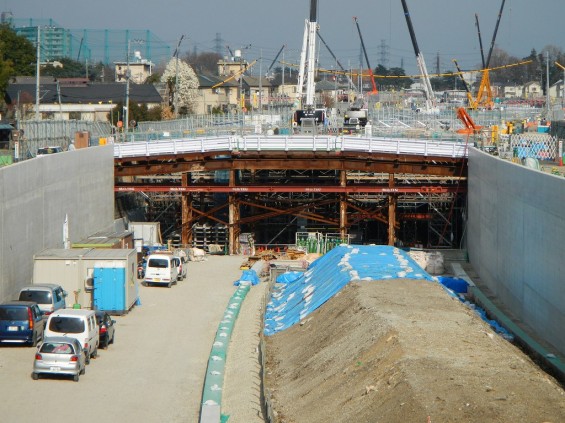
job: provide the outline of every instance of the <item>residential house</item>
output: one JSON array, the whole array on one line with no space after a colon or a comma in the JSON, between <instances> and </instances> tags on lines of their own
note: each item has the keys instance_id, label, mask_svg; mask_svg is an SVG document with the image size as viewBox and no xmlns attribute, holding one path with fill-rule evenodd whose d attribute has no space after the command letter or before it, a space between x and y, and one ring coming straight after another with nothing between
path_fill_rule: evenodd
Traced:
<instances>
[{"instance_id":1,"label":"residential house","mask_svg":"<svg viewBox=\"0 0 565 423\"><path fill-rule=\"evenodd\" d=\"M126 76L128 67L129 65L130 77L130 82L138 84L143 84L152 73L154 65L152 62L141 58L140 52L136 51L135 54L135 60L130 62L114 62L115 82L126 82Z\"/></svg>"},{"instance_id":2,"label":"residential house","mask_svg":"<svg viewBox=\"0 0 565 423\"><path fill-rule=\"evenodd\" d=\"M201 73L197 75L199 82L198 96L196 100L195 110L192 111L196 114L210 114L215 110L219 110L225 113L236 110L238 105L238 94L239 86L237 81L231 80L208 74Z\"/></svg>"},{"instance_id":3,"label":"residential house","mask_svg":"<svg viewBox=\"0 0 565 423\"><path fill-rule=\"evenodd\" d=\"M94 83L85 78L71 78L55 80L51 77L40 79L39 115L41 119L71 119L91 121L108 121L114 111L115 104L119 102L125 103L126 93L126 83ZM19 117L33 119L35 115L36 99L36 83L30 79L13 79L7 87L5 100L8 107L17 112ZM130 84L129 101L139 104L146 104L149 109L161 105L162 99L155 87L149 84Z\"/></svg>"},{"instance_id":4,"label":"residential house","mask_svg":"<svg viewBox=\"0 0 565 423\"><path fill-rule=\"evenodd\" d=\"M549 94L550 98L555 99L559 99L563 100L564 98L564 93L565 85L563 80L559 80L549 87Z\"/></svg>"},{"instance_id":5,"label":"residential house","mask_svg":"<svg viewBox=\"0 0 565 423\"><path fill-rule=\"evenodd\" d=\"M527 99L533 99L543 97L543 92L542 87L540 83L536 81L532 81L525 84L524 83L523 92L523 97Z\"/></svg>"},{"instance_id":6,"label":"residential house","mask_svg":"<svg viewBox=\"0 0 565 423\"><path fill-rule=\"evenodd\" d=\"M505 86L503 89L503 93L505 98L521 98L523 97L523 93L524 87L520 85L508 85L510 86Z\"/></svg>"}]
</instances>

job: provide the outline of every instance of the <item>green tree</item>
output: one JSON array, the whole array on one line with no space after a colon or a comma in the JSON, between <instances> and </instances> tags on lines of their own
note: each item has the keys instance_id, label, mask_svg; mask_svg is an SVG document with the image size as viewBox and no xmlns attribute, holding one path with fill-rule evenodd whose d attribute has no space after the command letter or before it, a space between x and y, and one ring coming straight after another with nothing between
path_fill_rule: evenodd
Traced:
<instances>
[{"instance_id":1,"label":"green tree","mask_svg":"<svg viewBox=\"0 0 565 423\"><path fill-rule=\"evenodd\" d=\"M36 54L34 45L24 37L18 36L12 28L7 24L0 24L0 39L2 43L0 54L1 54L2 61L7 61L11 62L13 69L13 75L24 76L31 76L35 75L36 59Z\"/></svg>"},{"instance_id":2,"label":"green tree","mask_svg":"<svg viewBox=\"0 0 565 423\"><path fill-rule=\"evenodd\" d=\"M70 58L60 58L53 62L51 62L42 68L41 75L48 75L58 79L63 78L83 78L87 77L91 81L102 80L102 75L107 72L102 62L87 67L85 63L74 60Z\"/></svg>"}]
</instances>

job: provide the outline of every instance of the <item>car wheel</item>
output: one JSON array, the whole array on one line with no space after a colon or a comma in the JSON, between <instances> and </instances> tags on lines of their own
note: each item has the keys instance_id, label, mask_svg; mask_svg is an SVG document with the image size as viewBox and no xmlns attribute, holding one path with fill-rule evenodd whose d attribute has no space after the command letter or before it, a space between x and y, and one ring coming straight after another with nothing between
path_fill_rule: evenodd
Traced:
<instances>
[{"instance_id":1,"label":"car wheel","mask_svg":"<svg viewBox=\"0 0 565 423\"><path fill-rule=\"evenodd\" d=\"M85 355L85 364L90 364L90 355L86 350Z\"/></svg>"},{"instance_id":2,"label":"car wheel","mask_svg":"<svg viewBox=\"0 0 565 423\"><path fill-rule=\"evenodd\" d=\"M86 366L84 366L81 370L79 374L84 375L86 371Z\"/></svg>"},{"instance_id":3,"label":"car wheel","mask_svg":"<svg viewBox=\"0 0 565 423\"><path fill-rule=\"evenodd\" d=\"M38 342L37 335L36 331L35 333L34 331L32 338L31 345L32 347L36 347Z\"/></svg>"},{"instance_id":4,"label":"car wheel","mask_svg":"<svg viewBox=\"0 0 565 423\"><path fill-rule=\"evenodd\" d=\"M98 348L97 346L93 352L92 351L91 358L92 358L96 359L98 356Z\"/></svg>"},{"instance_id":5,"label":"car wheel","mask_svg":"<svg viewBox=\"0 0 565 423\"><path fill-rule=\"evenodd\" d=\"M76 382L80 381L79 380L79 375L78 373L74 375L73 376L73 380Z\"/></svg>"},{"instance_id":6,"label":"car wheel","mask_svg":"<svg viewBox=\"0 0 565 423\"><path fill-rule=\"evenodd\" d=\"M39 374L34 372L32 372L31 376L33 380L38 380L39 378Z\"/></svg>"},{"instance_id":7,"label":"car wheel","mask_svg":"<svg viewBox=\"0 0 565 423\"><path fill-rule=\"evenodd\" d=\"M115 332L114 332L111 339L110 344L114 344L115 336Z\"/></svg>"},{"instance_id":8,"label":"car wheel","mask_svg":"<svg viewBox=\"0 0 565 423\"><path fill-rule=\"evenodd\" d=\"M169 288L171 288L172 284L170 281L167 286Z\"/></svg>"}]
</instances>

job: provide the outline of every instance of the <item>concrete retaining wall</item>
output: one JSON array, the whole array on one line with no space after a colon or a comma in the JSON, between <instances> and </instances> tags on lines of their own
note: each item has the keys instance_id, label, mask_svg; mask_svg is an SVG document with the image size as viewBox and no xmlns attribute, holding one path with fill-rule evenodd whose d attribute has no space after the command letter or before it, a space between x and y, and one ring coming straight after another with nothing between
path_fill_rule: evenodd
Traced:
<instances>
[{"instance_id":1,"label":"concrete retaining wall","mask_svg":"<svg viewBox=\"0 0 565 423\"><path fill-rule=\"evenodd\" d=\"M33 255L46 248L63 248L63 227L66 215L68 215L70 242L76 242L97 231L103 230L113 227L114 207L113 146L109 145L43 156L4 167L0 169L0 301L14 299L21 287L31 283Z\"/></svg>"},{"instance_id":2,"label":"concrete retaining wall","mask_svg":"<svg viewBox=\"0 0 565 423\"><path fill-rule=\"evenodd\" d=\"M513 314L529 325L541 339L553 345L561 354L565 355L565 338L563 331L565 324L565 261L563 253L565 249L565 179L493 157L471 147L469 154L468 210L467 245L470 262L482 281L508 309Z\"/></svg>"}]
</instances>

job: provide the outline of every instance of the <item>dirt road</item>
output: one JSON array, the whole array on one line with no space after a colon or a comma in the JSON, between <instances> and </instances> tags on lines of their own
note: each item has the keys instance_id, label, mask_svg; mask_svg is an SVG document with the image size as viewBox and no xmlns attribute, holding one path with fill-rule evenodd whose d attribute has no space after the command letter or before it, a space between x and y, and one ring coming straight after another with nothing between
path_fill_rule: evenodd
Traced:
<instances>
[{"instance_id":1,"label":"dirt road","mask_svg":"<svg viewBox=\"0 0 565 423\"><path fill-rule=\"evenodd\" d=\"M241 274L239 267L243 258L236 256L209 256L205 262L190 262L187 279L170 288L140 287L141 304L125 316L117 316L116 342L106 350L101 350L98 358L92 361L78 383L71 380L43 379L34 382L30 377L35 349L28 347L0 347L0 376L1 420L5 422L27 422L53 420L61 423L78 421L87 422L198 422L203 382L208 358L215 333L228 301L235 289L233 283Z\"/></svg>"}]
</instances>

